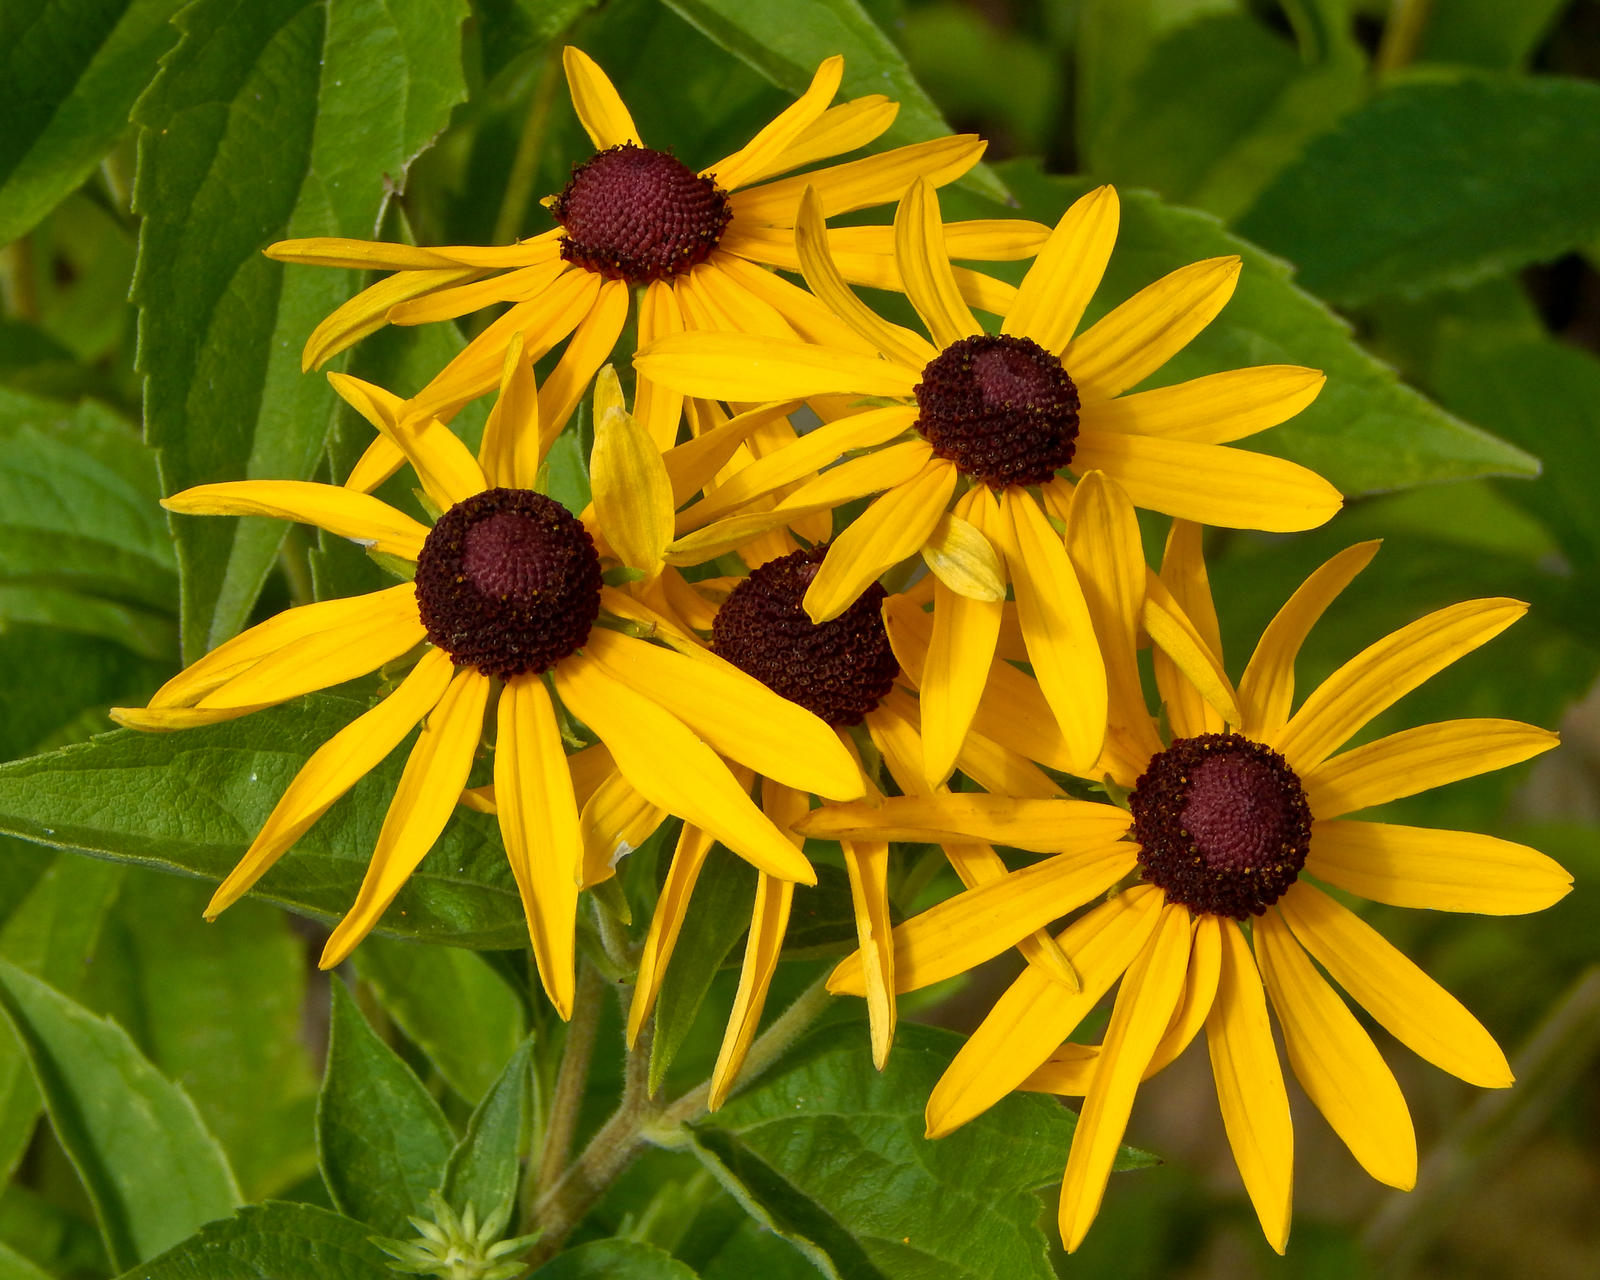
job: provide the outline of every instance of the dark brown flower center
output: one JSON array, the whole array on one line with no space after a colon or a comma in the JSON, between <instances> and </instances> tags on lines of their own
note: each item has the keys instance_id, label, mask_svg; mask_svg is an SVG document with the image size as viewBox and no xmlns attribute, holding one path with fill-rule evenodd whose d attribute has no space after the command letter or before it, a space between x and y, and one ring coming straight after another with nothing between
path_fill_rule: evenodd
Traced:
<instances>
[{"instance_id":1,"label":"dark brown flower center","mask_svg":"<svg viewBox=\"0 0 1600 1280\"><path fill-rule=\"evenodd\" d=\"M501 488L478 493L446 511L428 535L419 558L415 581L420 615L431 642L448 653L458 666L470 665L485 673L503 678L548 670L583 645L599 613L602 579L598 554L585 527L558 503L533 491Z\"/></svg>"},{"instance_id":2,"label":"dark brown flower center","mask_svg":"<svg viewBox=\"0 0 1600 1280\"><path fill-rule=\"evenodd\" d=\"M826 545L778 558L756 569L730 593L713 621L713 650L780 695L804 707L832 726L858 724L888 694L899 671L882 619L883 588L874 582L842 615L821 624L812 624L801 602L827 551Z\"/></svg>"},{"instance_id":3,"label":"dark brown flower center","mask_svg":"<svg viewBox=\"0 0 1600 1280\"><path fill-rule=\"evenodd\" d=\"M953 343L926 365L915 393L920 412L917 426L937 455L954 463L961 471L996 488L1044 483L1072 461L1078 429L1079 394L1057 357L1026 338L1001 335L977 335Z\"/></svg>"},{"instance_id":4,"label":"dark brown flower center","mask_svg":"<svg viewBox=\"0 0 1600 1280\"><path fill-rule=\"evenodd\" d=\"M1294 884L1309 850L1311 816L1302 784L1282 756L1264 745L1228 732L1175 740L1168 749L1153 757L1129 798L1143 877L1194 911L1240 919L1261 913Z\"/></svg>"},{"instance_id":5,"label":"dark brown flower center","mask_svg":"<svg viewBox=\"0 0 1600 1280\"><path fill-rule=\"evenodd\" d=\"M609 278L637 285L683 273L705 260L718 243L732 216L727 194L709 177L700 177L670 154L626 143L598 153L574 167L569 182L551 204L551 213L566 231L561 247L562 258Z\"/></svg>"}]
</instances>

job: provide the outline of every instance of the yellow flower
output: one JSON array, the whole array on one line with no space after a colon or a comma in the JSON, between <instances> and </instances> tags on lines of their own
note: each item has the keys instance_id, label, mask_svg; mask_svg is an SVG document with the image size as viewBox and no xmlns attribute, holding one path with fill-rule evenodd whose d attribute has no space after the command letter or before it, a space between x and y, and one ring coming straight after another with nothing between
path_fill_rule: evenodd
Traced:
<instances>
[{"instance_id":1,"label":"yellow flower","mask_svg":"<svg viewBox=\"0 0 1600 1280\"><path fill-rule=\"evenodd\" d=\"M490 705L497 696L494 793L502 837L520 891L542 981L563 1017L572 1009L575 912L584 866L583 827L616 789L614 775L651 804L691 820L767 873L812 884L815 874L796 846L754 807L720 755L825 796L862 795L858 767L828 727L683 635L640 623L641 605L603 581L598 542L627 567L649 575L672 528L669 469L622 406L614 375L602 378L596 397L595 483L599 518L581 522L534 488L544 453L531 413L537 397L530 364L513 358L477 458L437 419L415 427L397 414L402 402L377 387L335 375L338 385L412 464L431 503L443 513L431 529L367 493L310 482L249 481L198 486L164 501L181 513L270 516L310 523L415 567L415 580L367 595L295 607L228 641L169 681L144 708L113 711L127 727L162 730L216 722L359 677L421 649L421 655L397 689L322 746L303 767L206 910L211 918L240 897L330 806L422 722L355 902L333 932L320 961L325 968L341 962L370 930L443 829L468 779ZM600 741L569 759L556 699Z\"/></svg>"},{"instance_id":2,"label":"yellow flower","mask_svg":"<svg viewBox=\"0 0 1600 1280\"><path fill-rule=\"evenodd\" d=\"M1159 579L1146 576L1132 507L1114 485L1091 473L1079 484L1068 514L1068 540L1094 609L1116 703L1103 768L1132 807L977 793L825 808L801 826L807 834L856 839L976 838L1057 855L941 904L895 930L894 975L902 992L957 974L1139 873L1138 877L1056 935L1082 980L1075 992L1032 964L995 1005L936 1086L926 1109L929 1135L948 1133L1017 1087L1085 1096L1060 1195L1060 1234L1075 1250L1093 1220L1140 1081L1169 1064L1203 1027L1222 1114L1238 1166L1269 1243L1281 1252L1288 1238L1292 1181L1292 1135L1287 1097L1267 1015L1274 1009L1296 1078L1364 1168L1386 1184L1408 1188L1416 1177L1416 1144L1404 1098L1376 1047L1317 966L1400 1041L1447 1072L1487 1088L1513 1082L1503 1053L1469 1012L1360 918L1302 875L1379 903L1504 915L1543 909L1567 893L1571 876L1536 850L1483 835L1372 823L1347 814L1524 760L1555 745L1555 734L1517 722L1469 718L1408 729L1336 754L1337 749L1404 694L1516 621L1526 606L1504 598L1470 601L1433 612L1372 645L1327 678L1292 715L1295 657L1312 624L1376 551L1376 543L1349 548L1313 573L1266 629L1237 688L1225 675L1196 525L1175 524ZM1156 644L1155 670L1175 738L1165 747L1138 691L1135 638L1141 617ZM1102 1046L1063 1043L1119 977L1121 982ZM837 991L861 992L861 962L849 957L830 980Z\"/></svg>"},{"instance_id":3,"label":"yellow flower","mask_svg":"<svg viewBox=\"0 0 1600 1280\"><path fill-rule=\"evenodd\" d=\"M757 333L685 334L642 345L635 364L641 375L696 396L762 401L826 395L873 398L878 404L829 423L730 481L680 517L669 560L692 564L757 531L878 492L883 493L838 539L805 600L812 618L828 619L888 567L920 552L935 576L933 638L922 692L928 779L946 778L980 701L1009 580L1028 657L1071 747L1076 772L1089 770L1103 743L1107 694L1084 595L1050 518L1062 519L1073 491L1067 472L1100 469L1119 480L1139 506L1212 524L1272 530L1306 529L1326 521L1341 501L1329 483L1291 462L1224 446L1293 416L1315 397L1324 379L1317 371L1286 366L1239 369L1133 395L1122 394L1160 368L1219 312L1233 291L1239 259L1212 259L1178 270L1149 286L1081 333L1075 332L1109 258L1119 222L1116 194L1105 186L1078 200L1061 219L1005 312L1000 334L986 335L969 309L949 262L951 248L932 187L918 179L901 202L895 224L895 254L906 292L933 340L879 318L854 296L831 256L819 201L807 196L797 226L798 254L808 285L870 349L799 342ZM847 454L855 455L758 512L742 507Z\"/></svg>"}]
</instances>

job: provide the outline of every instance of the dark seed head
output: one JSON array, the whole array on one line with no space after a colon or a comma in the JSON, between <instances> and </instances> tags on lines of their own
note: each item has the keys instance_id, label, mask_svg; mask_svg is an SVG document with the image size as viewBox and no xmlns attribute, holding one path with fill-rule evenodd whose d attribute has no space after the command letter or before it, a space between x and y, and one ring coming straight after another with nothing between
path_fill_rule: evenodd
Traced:
<instances>
[{"instance_id":1,"label":"dark seed head","mask_svg":"<svg viewBox=\"0 0 1600 1280\"><path fill-rule=\"evenodd\" d=\"M713 621L713 650L785 698L805 707L831 726L858 724L888 694L899 671L882 619L883 588L874 582L842 615L821 624L813 624L800 603L827 551L826 545L776 558L755 570L731 592Z\"/></svg>"},{"instance_id":2,"label":"dark seed head","mask_svg":"<svg viewBox=\"0 0 1600 1280\"><path fill-rule=\"evenodd\" d=\"M430 532L419 557L415 581L420 615L431 642L448 653L458 666L467 665L500 678L545 671L583 645L599 613L602 580L599 558L587 530L564 507L543 495L527 490L500 488L476 494L447 510Z\"/></svg>"},{"instance_id":3,"label":"dark seed head","mask_svg":"<svg viewBox=\"0 0 1600 1280\"><path fill-rule=\"evenodd\" d=\"M1298 876L1308 852L1312 819L1301 783L1282 756L1264 745L1228 732L1175 740L1169 748L1153 757L1129 798L1144 879L1163 888L1169 900L1181 902L1192 910L1241 920L1261 913L1280 898Z\"/></svg>"},{"instance_id":4,"label":"dark seed head","mask_svg":"<svg viewBox=\"0 0 1600 1280\"><path fill-rule=\"evenodd\" d=\"M598 153L574 167L569 182L551 204L551 213L566 231L561 248L562 258L609 278L637 285L683 273L705 260L718 243L732 216L727 194L709 177L700 177L670 154L626 143Z\"/></svg>"},{"instance_id":5,"label":"dark seed head","mask_svg":"<svg viewBox=\"0 0 1600 1280\"><path fill-rule=\"evenodd\" d=\"M1078 428L1079 397L1073 383L1056 357L1027 338L999 335L980 335L960 340L945 349L924 368L921 383L914 389L920 412L917 426L937 455L954 463L961 471L996 488L1045 483L1073 459Z\"/></svg>"}]
</instances>

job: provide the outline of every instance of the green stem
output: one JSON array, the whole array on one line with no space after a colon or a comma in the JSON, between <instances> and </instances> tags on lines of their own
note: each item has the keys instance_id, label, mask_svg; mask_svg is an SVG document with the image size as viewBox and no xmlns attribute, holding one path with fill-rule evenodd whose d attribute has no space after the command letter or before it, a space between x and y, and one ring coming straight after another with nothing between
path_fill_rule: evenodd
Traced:
<instances>
[{"instance_id":1,"label":"green stem","mask_svg":"<svg viewBox=\"0 0 1600 1280\"><path fill-rule=\"evenodd\" d=\"M1375 58L1375 69L1382 74L1392 73L1410 63L1414 57L1431 14L1432 0L1393 0L1390 17L1385 26Z\"/></svg>"},{"instance_id":2,"label":"green stem","mask_svg":"<svg viewBox=\"0 0 1600 1280\"><path fill-rule=\"evenodd\" d=\"M537 1223L538 1205L561 1178L566 1167L588 1082L589 1070L597 1040L605 982L593 964L584 963L580 966L574 999L573 1016L569 1023L541 1151L539 1167L531 1188L532 1215Z\"/></svg>"},{"instance_id":3,"label":"green stem","mask_svg":"<svg viewBox=\"0 0 1600 1280\"><path fill-rule=\"evenodd\" d=\"M32 236L25 235L0 249L0 295L4 301L6 314L15 319L35 324L40 317L32 248Z\"/></svg>"}]
</instances>

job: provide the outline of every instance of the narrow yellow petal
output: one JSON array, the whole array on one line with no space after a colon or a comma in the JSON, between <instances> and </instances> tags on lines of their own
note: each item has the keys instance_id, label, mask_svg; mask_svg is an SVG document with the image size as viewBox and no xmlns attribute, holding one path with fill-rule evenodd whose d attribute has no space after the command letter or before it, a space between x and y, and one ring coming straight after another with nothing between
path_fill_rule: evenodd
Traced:
<instances>
[{"instance_id":1,"label":"narrow yellow petal","mask_svg":"<svg viewBox=\"0 0 1600 1280\"><path fill-rule=\"evenodd\" d=\"M632 295L623 281L605 281L601 286L592 308L577 326L564 352L538 392L539 450L541 459L566 423L597 371L611 355L626 324Z\"/></svg>"},{"instance_id":2,"label":"narrow yellow petal","mask_svg":"<svg viewBox=\"0 0 1600 1280\"><path fill-rule=\"evenodd\" d=\"M331 485L298 481L248 480L196 486L162 500L163 507L182 514L264 516L311 524L384 553L415 561L429 530L410 517L374 497Z\"/></svg>"},{"instance_id":3,"label":"narrow yellow petal","mask_svg":"<svg viewBox=\"0 0 1600 1280\"><path fill-rule=\"evenodd\" d=\"M626 107L608 77L588 55L573 46L563 48L563 64L574 108L584 129L597 151L627 144L641 146L642 142Z\"/></svg>"},{"instance_id":4,"label":"narrow yellow petal","mask_svg":"<svg viewBox=\"0 0 1600 1280\"><path fill-rule=\"evenodd\" d=\"M1256 953L1272 1004L1277 1013L1291 1067L1305 1091L1362 1166L1376 1180L1408 1191L1415 1183L1417 1167L1415 1134L1405 1101L1392 1074L1369 1037L1341 999L1320 976L1275 909L1270 910L1253 924Z\"/></svg>"},{"instance_id":5,"label":"narrow yellow petal","mask_svg":"<svg viewBox=\"0 0 1600 1280\"><path fill-rule=\"evenodd\" d=\"M674 538L674 514L671 483L656 444L635 418L620 407L613 406L595 415L590 477L596 514L608 542L623 564L642 571L648 581L662 570L664 549Z\"/></svg>"},{"instance_id":6,"label":"narrow yellow petal","mask_svg":"<svg viewBox=\"0 0 1600 1280\"><path fill-rule=\"evenodd\" d=\"M756 1032L785 935L795 887L791 881L761 873L759 878L739 984L712 1076L707 1108L717 1110L732 1090Z\"/></svg>"},{"instance_id":7,"label":"narrow yellow petal","mask_svg":"<svg viewBox=\"0 0 1600 1280\"><path fill-rule=\"evenodd\" d=\"M1395 906L1494 915L1522 914L1545 909L1570 892L1573 876L1552 859L1526 846L1483 834L1355 821L1314 821L1306 872L1363 898Z\"/></svg>"},{"instance_id":8,"label":"narrow yellow petal","mask_svg":"<svg viewBox=\"0 0 1600 1280\"><path fill-rule=\"evenodd\" d=\"M473 668L458 671L428 719L412 751L382 825L367 872L353 905L330 935L318 966L329 969L342 962L370 931L442 831L467 780L483 727L483 717L491 681Z\"/></svg>"},{"instance_id":9,"label":"narrow yellow petal","mask_svg":"<svg viewBox=\"0 0 1600 1280\"><path fill-rule=\"evenodd\" d=\"M615 767L603 744L597 744L608 764L609 771L585 797L574 769L575 791L581 802L579 825L584 860L577 873L580 887L589 887L611 877L621 859L641 846L668 816L665 809L650 802Z\"/></svg>"},{"instance_id":10,"label":"narrow yellow petal","mask_svg":"<svg viewBox=\"0 0 1600 1280\"><path fill-rule=\"evenodd\" d=\"M690 395L730 401L755 402L837 393L908 398L921 377L921 368L796 341L786 341L756 334L688 332L664 337L637 353L634 366L646 377Z\"/></svg>"},{"instance_id":11,"label":"narrow yellow petal","mask_svg":"<svg viewBox=\"0 0 1600 1280\"><path fill-rule=\"evenodd\" d=\"M972 601L997 604L1006 598L1006 578L1000 558L987 538L972 524L953 512L948 512L940 517L922 548L922 555L930 570L947 589Z\"/></svg>"},{"instance_id":12,"label":"narrow yellow petal","mask_svg":"<svg viewBox=\"0 0 1600 1280\"><path fill-rule=\"evenodd\" d=\"M763 268L724 248L712 258L718 273L742 293L759 300L783 321L794 335L818 345L854 350L869 356L878 353L878 346L866 340L853 328L841 320L830 307L810 292L774 271ZM899 330L913 339L910 344L914 351L926 341L906 330ZM793 232L772 233L793 237ZM835 415L823 414L825 421Z\"/></svg>"},{"instance_id":13,"label":"narrow yellow petal","mask_svg":"<svg viewBox=\"0 0 1600 1280\"><path fill-rule=\"evenodd\" d=\"M149 732L166 732L209 725L240 717L273 704L266 702L258 705L207 709L188 707L163 707L143 708L111 707L107 713L115 723L126 728Z\"/></svg>"},{"instance_id":14,"label":"narrow yellow petal","mask_svg":"<svg viewBox=\"0 0 1600 1280\"><path fill-rule=\"evenodd\" d=\"M1307 883L1297 883L1276 905L1297 940L1339 986L1389 1032L1424 1059L1466 1082L1487 1088L1509 1087L1514 1079L1511 1068L1490 1034L1466 1008L1363 920Z\"/></svg>"},{"instance_id":15,"label":"narrow yellow petal","mask_svg":"<svg viewBox=\"0 0 1600 1280\"><path fill-rule=\"evenodd\" d=\"M941 580L934 585L933 633L919 681L924 777L935 786L949 777L969 733L993 661L1001 614L1000 601L981 601L954 592Z\"/></svg>"},{"instance_id":16,"label":"narrow yellow petal","mask_svg":"<svg viewBox=\"0 0 1600 1280\"><path fill-rule=\"evenodd\" d=\"M528 358L522 333L513 333L506 348L498 394L488 416L480 446L479 459L485 475L497 487L532 488L536 481L540 458L539 450L540 430L538 400L532 361Z\"/></svg>"},{"instance_id":17,"label":"narrow yellow petal","mask_svg":"<svg viewBox=\"0 0 1600 1280\"><path fill-rule=\"evenodd\" d=\"M301 372L319 368L330 359L391 322L391 313L395 308L440 291L450 294L482 275L481 269L451 265L443 269L405 270L369 286L341 305L318 324L307 338L301 357Z\"/></svg>"},{"instance_id":18,"label":"narrow yellow petal","mask_svg":"<svg viewBox=\"0 0 1600 1280\"><path fill-rule=\"evenodd\" d=\"M351 470L344 483L343 487L359 493L371 493L398 471L406 462L405 455L395 443L387 437L380 435L375 437Z\"/></svg>"},{"instance_id":19,"label":"narrow yellow petal","mask_svg":"<svg viewBox=\"0 0 1600 1280\"><path fill-rule=\"evenodd\" d=\"M1127 832L1131 819L1127 812L1111 804L1065 799L1033 799L967 792L887 797L878 803L864 802L822 806L799 822L799 829L809 836L833 839L881 839L891 841L981 841L1039 852L1055 852L1113 841Z\"/></svg>"},{"instance_id":20,"label":"narrow yellow petal","mask_svg":"<svg viewBox=\"0 0 1600 1280\"><path fill-rule=\"evenodd\" d=\"M959 177L979 161L987 144L971 134L942 137L736 192L730 198L736 227L743 223L792 227L805 186L814 186L821 200L825 218L898 199L915 178L922 177L937 188Z\"/></svg>"},{"instance_id":21,"label":"narrow yellow petal","mask_svg":"<svg viewBox=\"0 0 1600 1280\"><path fill-rule=\"evenodd\" d=\"M417 419L408 412L406 402L379 387L339 373L329 373L329 380L341 396L399 449L405 459L412 464L428 496L442 510L487 488L483 471L471 453L455 434L435 418Z\"/></svg>"},{"instance_id":22,"label":"narrow yellow petal","mask_svg":"<svg viewBox=\"0 0 1600 1280\"><path fill-rule=\"evenodd\" d=\"M695 885L713 842L709 835L691 824L684 824L651 917L648 934L642 949L628 1016L627 1043L632 1050L646 1020L653 1009L684 921Z\"/></svg>"},{"instance_id":23,"label":"narrow yellow petal","mask_svg":"<svg viewBox=\"0 0 1600 1280\"><path fill-rule=\"evenodd\" d=\"M762 181L781 173L855 150L879 137L894 121L900 106L881 94L871 94L831 107L815 120L767 167L749 174L746 183Z\"/></svg>"},{"instance_id":24,"label":"narrow yellow petal","mask_svg":"<svg viewBox=\"0 0 1600 1280\"><path fill-rule=\"evenodd\" d=\"M749 436L760 428L788 415L800 406L800 401L790 400L769 403L724 420L721 424L670 449L663 456L672 485L675 505L680 506L709 485L726 466ZM652 385L641 374L637 381L641 385ZM688 402L705 406L704 401ZM664 393L659 387L653 393Z\"/></svg>"},{"instance_id":25,"label":"narrow yellow petal","mask_svg":"<svg viewBox=\"0 0 1600 1280\"><path fill-rule=\"evenodd\" d=\"M536 298L570 269L559 257L480 280L474 278L482 272L475 271L461 284L447 284L430 292L395 302L386 313L387 322L398 325L412 326L449 320L507 302L522 302Z\"/></svg>"},{"instance_id":26,"label":"narrow yellow petal","mask_svg":"<svg viewBox=\"0 0 1600 1280\"><path fill-rule=\"evenodd\" d=\"M1242 718L1236 694L1226 674L1219 655L1214 653L1158 576L1151 574L1147 579L1142 622L1161 658L1170 663L1175 672L1156 662L1156 674L1175 733L1184 737L1222 729L1218 720L1237 725ZM1185 685L1199 698L1186 694Z\"/></svg>"},{"instance_id":27,"label":"narrow yellow petal","mask_svg":"<svg viewBox=\"0 0 1600 1280\"><path fill-rule=\"evenodd\" d=\"M844 58L834 55L823 60L819 65L807 90L792 104L765 126L739 151L706 171L723 190L731 192L749 183L772 166L822 115L838 90L843 75Z\"/></svg>"},{"instance_id":28,"label":"narrow yellow petal","mask_svg":"<svg viewBox=\"0 0 1600 1280\"><path fill-rule=\"evenodd\" d=\"M881 1071L886 1064L896 1024L896 981L888 884L889 850L886 842L843 842L841 848L849 881L858 942L863 992L867 1002L874 1065Z\"/></svg>"},{"instance_id":29,"label":"narrow yellow petal","mask_svg":"<svg viewBox=\"0 0 1600 1280\"><path fill-rule=\"evenodd\" d=\"M1117 235L1121 210L1114 188L1104 185L1079 198L1060 219L1020 285L1015 303L1006 316L1001 332L1029 338L1058 356L1066 350L1088 305L1100 283Z\"/></svg>"},{"instance_id":30,"label":"narrow yellow petal","mask_svg":"<svg viewBox=\"0 0 1600 1280\"><path fill-rule=\"evenodd\" d=\"M946 250L936 190L922 177L912 181L901 200L895 216L895 255L906 293L937 346L944 348L982 331L959 292Z\"/></svg>"},{"instance_id":31,"label":"narrow yellow petal","mask_svg":"<svg viewBox=\"0 0 1600 1280\"><path fill-rule=\"evenodd\" d=\"M1093 403L1080 411L1080 431L1094 436L1103 432L1143 435L1200 444L1219 445L1242 439L1283 422L1297 414L1315 399L1326 380L1320 371L1286 364L1229 370L1169 386Z\"/></svg>"},{"instance_id":32,"label":"narrow yellow petal","mask_svg":"<svg viewBox=\"0 0 1600 1280\"><path fill-rule=\"evenodd\" d=\"M331 237L312 237L277 242L263 249L264 255L276 261L364 270L419 270L449 268L459 264L444 251L404 244Z\"/></svg>"},{"instance_id":33,"label":"narrow yellow petal","mask_svg":"<svg viewBox=\"0 0 1600 1280\"><path fill-rule=\"evenodd\" d=\"M1190 264L1149 285L1071 340L1061 358L1086 404L1109 399L1153 373L1203 329L1221 310L1233 293L1241 266L1239 257L1227 256Z\"/></svg>"},{"instance_id":34,"label":"narrow yellow petal","mask_svg":"<svg viewBox=\"0 0 1600 1280\"><path fill-rule=\"evenodd\" d=\"M639 422L654 441L659 452L666 453L676 441L683 416L683 393L659 385L649 378L641 376L636 379L634 412ZM637 346L643 348L661 338L684 331L684 321L670 284L660 279L649 284L639 303Z\"/></svg>"}]
</instances>

